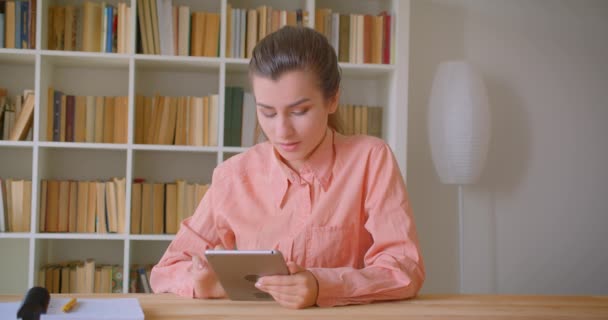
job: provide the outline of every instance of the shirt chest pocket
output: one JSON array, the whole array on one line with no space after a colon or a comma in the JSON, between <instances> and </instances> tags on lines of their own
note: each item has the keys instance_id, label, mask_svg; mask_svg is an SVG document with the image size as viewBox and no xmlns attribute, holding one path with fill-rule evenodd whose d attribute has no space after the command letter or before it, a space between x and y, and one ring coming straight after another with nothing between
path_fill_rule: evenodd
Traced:
<instances>
[{"instance_id":1,"label":"shirt chest pocket","mask_svg":"<svg viewBox=\"0 0 608 320\"><path fill-rule=\"evenodd\" d=\"M313 226L308 230L306 240L306 263L307 267L316 267L331 268L351 266L356 267L360 259L358 249L358 238L353 228L349 228L338 226L327 226L319 227Z\"/></svg>"}]
</instances>

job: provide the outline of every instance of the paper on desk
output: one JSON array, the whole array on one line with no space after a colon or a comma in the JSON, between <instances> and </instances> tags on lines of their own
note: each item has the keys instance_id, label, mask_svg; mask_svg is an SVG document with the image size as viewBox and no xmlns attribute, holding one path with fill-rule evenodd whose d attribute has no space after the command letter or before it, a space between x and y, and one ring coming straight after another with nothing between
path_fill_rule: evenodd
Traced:
<instances>
[{"instance_id":1,"label":"paper on desk","mask_svg":"<svg viewBox=\"0 0 608 320\"><path fill-rule=\"evenodd\" d=\"M65 313L61 310L63 305L69 301L69 298L52 298L47 309L47 314L41 315L40 320L104 320L110 319L123 320L144 320L144 315L137 299L133 298L88 299L78 299L77 305L69 312ZM16 319L16 314L21 302L12 302L8 303L0 303L0 319Z\"/></svg>"}]
</instances>

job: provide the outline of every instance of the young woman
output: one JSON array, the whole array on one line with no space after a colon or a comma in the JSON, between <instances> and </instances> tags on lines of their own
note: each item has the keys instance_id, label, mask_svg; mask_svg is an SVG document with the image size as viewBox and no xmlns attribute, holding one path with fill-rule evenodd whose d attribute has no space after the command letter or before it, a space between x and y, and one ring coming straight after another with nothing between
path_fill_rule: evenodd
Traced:
<instances>
[{"instance_id":1,"label":"young woman","mask_svg":"<svg viewBox=\"0 0 608 320\"><path fill-rule=\"evenodd\" d=\"M220 164L214 171L211 186L193 216L183 221L178 233L159 262L152 270L150 282L154 292L172 292L180 295L198 298L224 297L225 293L202 254L206 249L219 247L245 249L279 249L287 261L291 275L261 277L255 286L270 294L281 305L292 308L368 303L372 301L402 299L415 296L423 284L425 273L414 223L405 186L397 164L390 149L381 139L365 136L345 136L339 133L338 108L340 77L336 53L323 35L309 28L285 27L266 37L255 47L249 70L259 124L268 140Z\"/></svg>"}]
</instances>

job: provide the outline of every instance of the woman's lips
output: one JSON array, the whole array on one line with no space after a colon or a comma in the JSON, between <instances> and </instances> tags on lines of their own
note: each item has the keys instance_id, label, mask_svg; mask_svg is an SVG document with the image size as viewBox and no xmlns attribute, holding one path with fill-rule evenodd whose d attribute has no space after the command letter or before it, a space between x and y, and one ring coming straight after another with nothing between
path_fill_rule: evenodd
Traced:
<instances>
[{"instance_id":1,"label":"woman's lips","mask_svg":"<svg viewBox=\"0 0 608 320\"><path fill-rule=\"evenodd\" d=\"M295 151L299 145L299 142L292 142L288 143L279 143L279 145L284 151L291 152Z\"/></svg>"}]
</instances>

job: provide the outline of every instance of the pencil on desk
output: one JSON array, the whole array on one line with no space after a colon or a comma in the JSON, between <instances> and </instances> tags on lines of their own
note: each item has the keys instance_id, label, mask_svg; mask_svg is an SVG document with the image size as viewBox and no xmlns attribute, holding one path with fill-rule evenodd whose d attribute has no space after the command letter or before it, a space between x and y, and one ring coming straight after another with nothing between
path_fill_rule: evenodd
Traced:
<instances>
[{"instance_id":1,"label":"pencil on desk","mask_svg":"<svg viewBox=\"0 0 608 320\"><path fill-rule=\"evenodd\" d=\"M62 311L64 312L68 312L73 309L77 302L76 298L72 298L62 307Z\"/></svg>"}]
</instances>

